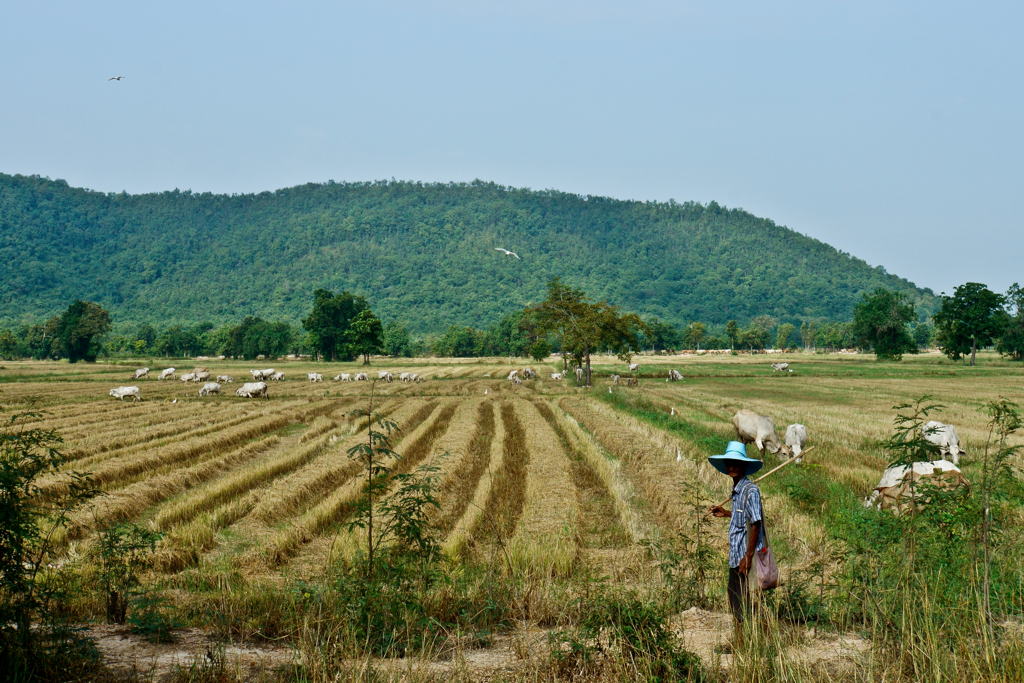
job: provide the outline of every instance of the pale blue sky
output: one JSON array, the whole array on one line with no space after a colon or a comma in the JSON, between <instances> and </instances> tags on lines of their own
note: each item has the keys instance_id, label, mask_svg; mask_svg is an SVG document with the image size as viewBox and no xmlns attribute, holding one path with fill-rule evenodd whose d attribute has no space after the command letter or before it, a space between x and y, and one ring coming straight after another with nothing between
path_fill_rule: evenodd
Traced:
<instances>
[{"instance_id":1,"label":"pale blue sky","mask_svg":"<svg viewBox=\"0 0 1024 683\"><path fill-rule=\"evenodd\" d=\"M970 280L1001 290L1024 277L1024 125L1024 3L879 2L452 2L315 3L5 2L0 14L0 172L43 175L99 190L253 192L312 181L397 179L435 181L485 179L508 185L635 199L716 201L766 216L940 292Z\"/></svg>"}]
</instances>

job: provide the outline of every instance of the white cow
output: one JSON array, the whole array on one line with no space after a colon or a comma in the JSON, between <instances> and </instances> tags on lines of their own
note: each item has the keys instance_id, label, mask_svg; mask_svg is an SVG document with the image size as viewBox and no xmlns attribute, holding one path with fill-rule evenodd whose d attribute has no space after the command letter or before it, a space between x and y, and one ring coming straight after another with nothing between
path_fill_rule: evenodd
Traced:
<instances>
[{"instance_id":1,"label":"white cow","mask_svg":"<svg viewBox=\"0 0 1024 683\"><path fill-rule=\"evenodd\" d=\"M214 393L220 395L222 394L222 388L220 384L215 382L208 382L200 389L199 394L200 397L207 396Z\"/></svg>"},{"instance_id":2,"label":"white cow","mask_svg":"<svg viewBox=\"0 0 1024 683\"><path fill-rule=\"evenodd\" d=\"M637 363L630 363L628 367L629 367L629 372L637 372L639 369L639 364Z\"/></svg>"},{"instance_id":3,"label":"white cow","mask_svg":"<svg viewBox=\"0 0 1024 683\"><path fill-rule=\"evenodd\" d=\"M249 371L255 381L260 381L264 379L263 370L254 369Z\"/></svg>"},{"instance_id":4,"label":"white cow","mask_svg":"<svg viewBox=\"0 0 1024 683\"><path fill-rule=\"evenodd\" d=\"M136 369L130 378L132 380L137 380L145 376L148 380L149 367Z\"/></svg>"},{"instance_id":5,"label":"white cow","mask_svg":"<svg viewBox=\"0 0 1024 683\"><path fill-rule=\"evenodd\" d=\"M610 379L614 385L619 385L620 377L620 376L616 374L612 374Z\"/></svg>"},{"instance_id":6,"label":"white cow","mask_svg":"<svg viewBox=\"0 0 1024 683\"><path fill-rule=\"evenodd\" d=\"M399 380L405 383L409 382L410 373L406 372L403 372L399 374Z\"/></svg>"},{"instance_id":7,"label":"white cow","mask_svg":"<svg viewBox=\"0 0 1024 683\"><path fill-rule=\"evenodd\" d=\"M511 378L511 380L512 384L516 385L520 385L524 382L523 381L518 375L516 376Z\"/></svg>"},{"instance_id":8,"label":"white cow","mask_svg":"<svg viewBox=\"0 0 1024 683\"><path fill-rule=\"evenodd\" d=\"M670 369L669 374L669 380L676 381L682 381L684 378L682 374L678 372L674 369Z\"/></svg>"},{"instance_id":9,"label":"white cow","mask_svg":"<svg viewBox=\"0 0 1024 683\"><path fill-rule=\"evenodd\" d=\"M769 416L763 416L743 408L734 415L733 422L737 432L738 440L745 444L754 443L763 455L766 449L773 454L781 453L780 457L788 458L790 454L788 446L782 443L775 431L773 419Z\"/></svg>"},{"instance_id":10,"label":"white cow","mask_svg":"<svg viewBox=\"0 0 1024 683\"><path fill-rule=\"evenodd\" d=\"M216 379L218 383L230 383L234 382L233 377L226 375L217 375Z\"/></svg>"},{"instance_id":11,"label":"white cow","mask_svg":"<svg viewBox=\"0 0 1024 683\"><path fill-rule=\"evenodd\" d=\"M351 381L351 374L347 373L342 373L333 377L333 381Z\"/></svg>"},{"instance_id":12,"label":"white cow","mask_svg":"<svg viewBox=\"0 0 1024 683\"><path fill-rule=\"evenodd\" d=\"M518 370L512 370L507 377L507 380L514 383L519 379L519 375Z\"/></svg>"},{"instance_id":13,"label":"white cow","mask_svg":"<svg viewBox=\"0 0 1024 683\"><path fill-rule=\"evenodd\" d=\"M364 372L360 372L355 375L354 380L355 381L368 381L368 374Z\"/></svg>"},{"instance_id":14,"label":"white cow","mask_svg":"<svg viewBox=\"0 0 1024 683\"><path fill-rule=\"evenodd\" d=\"M389 383L393 381L393 374L388 371L378 371L378 380L382 380Z\"/></svg>"},{"instance_id":15,"label":"white cow","mask_svg":"<svg viewBox=\"0 0 1024 683\"><path fill-rule=\"evenodd\" d=\"M187 373L178 378L181 382L186 382L195 381L196 376L194 373Z\"/></svg>"},{"instance_id":16,"label":"white cow","mask_svg":"<svg viewBox=\"0 0 1024 683\"><path fill-rule=\"evenodd\" d=\"M554 380L561 380L564 378L563 377L562 373L551 373L551 379Z\"/></svg>"},{"instance_id":17,"label":"white cow","mask_svg":"<svg viewBox=\"0 0 1024 683\"><path fill-rule=\"evenodd\" d=\"M796 456L796 463L802 462L802 458L799 457L807 441L807 434L805 426L799 423L789 424L786 430L784 438L785 443L790 449L792 456Z\"/></svg>"},{"instance_id":18,"label":"white cow","mask_svg":"<svg viewBox=\"0 0 1024 683\"><path fill-rule=\"evenodd\" d=\"M881 509L894 508L898 514L903 504L902 499L910 499L915 493L913 488L923 483L939 486L943 488L952 488L961 484L970 484L955 464L944 459L935 461L914 463L912 473L907 465L892 467L885 470L879 483L864 501L864 507L875 507ZM922 482L923 478L931 481Z\"/></svg>"},{"instance_id":19,"label":"white cow","mask_svg":"<svg viewBox=\"0 0 1024 683\"><path fill-rule=\"evenodd\" d=\"M584 371L582 367L577 367L576 369L575 367L575 372L577 380L578 383L583 381L584 373Z\"/></svg>"},{"instance_id":20,"label":"white cow","mask_svg":"<svg viewBox=\"0 0 1024 683\"><path fill-rule=\"evenodd\" d=\"M930 421L922 426L922 436L929 442L939 447L940 455L948 456L954 465L958 465L960 457L964 452L960 447L958 435L954 427L937 421Z\"/></svg>"},{"instance_id":21,"label":"white cow","mask_svg":"<svg viewBox=\"0 0 1024 683\"><path fill-rule=\"evenodd\" d=\"M118 398L123 401L124 396L133 396L133 403L137 401L141 401L140 389L136 386L121 386L110 390L109 395Z\"/></svg>"},{"instance_id":22,"label":"white cow","mask_svg":"<svg viewBox=\"0 0 1024 683\"><path fill-rule=\"evenodd\" d=\"M411 382L416 383L418 383L425 380L417 373L411 373L409 378Z\"/></svg>"},{"instance_id":23,"label":"white cow","mask_svg":"<svg viewBox=\"0 0 1024 683\"><path fill-rule=\"evenodd\" d=\"M258 397L269 398L267 383L261 382L245 383L236 391L236 395L242 397L251 398Z\"/></svg>"},{"instance_id":24,"label":"white cow","mask_svg":"<svg viewBox=\"0 0 1024 683\"><path fill-rule=\"evenodd\" d=\"M193 381L196 382L209 380L210 376L210 371L203 371L199 372L193 372L194 377Z\"/></svg>"},{"instance_id":25,"label":"white cow","mask_svg":"<svg viewBox=\"0 0 1024 683\"><path fill-rule=\"evenodd\" d=\"M163 380L168 378L175 379L176 377L176 369L172 367L165 369L161 371L160 375L158 376L158 380Z\"/></svg>"},{"instance_id":26,"label":"white cow","mask_svg":"<svg viewBox=\"0 0 1024 683\"><path fill-rule=\"evenodd\" d=\"M317 382L323 382L322 374L316 373L307 373L308 380L312 383Z\"/></svg>"},{"instance_id":27,"label":"white cow","mask_svg":"<svg viewBox=\"0 0 1024 683\"><path fill-rule=\"evenodd\" d=\"M273 373L269 378L269 380L274 381L283 381L286 374L282 371L278 371Z\"/></svg>"},{"instance_id":28,"label":"white cow","mask_svg":"<svg viewBox=\"0 0 1024 683\"><path fill-rule=\"evenodd\" d=\"M773 371L773 372L778 371L785 371L789 369L789 363L774 363L770 365Z\"/></svg>"},{"instance_id":29,"label":"white cow","mask_svg":"<svg viewBox=\"0 0 1024 683\"><path fill-rule=\"evenodd\" d=\"M534 379L537 375L535 371L531 368L523 368L521 375L523 379Z\"/></svg>"}]
</instances>

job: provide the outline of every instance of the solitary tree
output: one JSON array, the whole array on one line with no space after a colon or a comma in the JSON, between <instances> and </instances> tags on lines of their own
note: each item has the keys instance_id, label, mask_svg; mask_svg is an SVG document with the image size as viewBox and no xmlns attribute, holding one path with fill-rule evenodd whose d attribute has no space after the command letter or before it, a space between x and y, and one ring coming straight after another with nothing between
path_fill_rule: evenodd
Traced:
<instances>
[{"instance_id":1,"label":"solitary tree","mask_svg":"<svg viewBox=\"0 0 1024 683\"><path fill-rule=\"evenodd\" d=\"M694 345L694 347L698 352L700 349L700 344L706 334L706 325L698 321L693 321L689 326L689 336Z\"/></svg>"},{"instance_id":2,"label":"solitary tree","mask_svg":"<svg viewBox=\"0 0 1024 683\"><path fill-rule=\"evenodd\" d=\"M915 317L913 307L905 295L882 288L876 288L872 294L864 293L862 301L856 305L854 312L853 335L857 344L863 348L872 348L878 360L901 360L903 353L916 353L917 347L909 332L908 325Z\"/></svg>"},{"instance_id":3,"label":"solitary tree","mask_svg":"<svg viewBox=\"0 0 1024 683\"><path fill-rule=\"evenodd\" d=\"M974 367L977 348L990 346L1006 325L1006 315L1002 307L1005 301L1003 296L993 292L984 285L977 283L967 283L955 288L953 296L943 296L941 308L933 317L940 345L945 354L952 360L958 360L970 352L970 365Z\"/></svg>"},{"instance_id":4,"label":"solitary tree","mask_svg":"<svg viewBox=\"0 0 1024 683\"><path fill-rule=\"evenodd\" d=\"M735 350L740 332L737 321L731 319L726 325L726 334L730 342L730 346L731 350Z\"/></svg>"},{"instance_id":5,"label":"solitary tree","mask_svg":"<svg viewBox=\"0 0 1024 683\"><path fill-rule=\"evenodd\" d=\"M590 386L592 376L590 358L592 352L602 349L611 349L621 354L638 347L636 335L639 330L650 335L649 327L636 314L621 314L618 308L604 301L592 302L582 290L573 289L561 283L560 278L556 277L549 282L547 299L530 311L541 330L562 331L562 349L569 349L586 368L586 384Z\"/></svg>"},{"instance_id":6,"label":"solitary tree","mask_svg":"<svg viewBox=\"0 0 1024 683\"><path fill-rule=\"evenodd\" d=\"M59 354L67 357L71 364L79 361L94 362L100 351L99 339L111 329L111 314L97 304L76 299L57 320L53 328L54 342L53 350Z\"/></svg>"}]
</instances>

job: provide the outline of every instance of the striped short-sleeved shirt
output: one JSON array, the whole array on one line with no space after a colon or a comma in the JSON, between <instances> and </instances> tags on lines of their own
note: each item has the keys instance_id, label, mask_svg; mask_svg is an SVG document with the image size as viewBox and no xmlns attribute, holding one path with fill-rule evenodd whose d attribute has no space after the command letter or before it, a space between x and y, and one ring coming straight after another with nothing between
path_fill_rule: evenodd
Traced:
<instances>
[{"instance_id":1,"label":"striped short-sleeved shirt","mask_svg":"<svg viewBox=\"0 0 1024 683\"><path fill-rule=\"evenodd\" d=\"M732 513L728 531L729 545L729 566L733 568L738 567L747 549L748 539L746 526L748 522L752 524L762 520L762 511L760 491L757 485L745 476L735 486L732 493ZM762 526L755 552L759 552L765 547L765 539L764 530Z\"/></svg>"}]
</instances>

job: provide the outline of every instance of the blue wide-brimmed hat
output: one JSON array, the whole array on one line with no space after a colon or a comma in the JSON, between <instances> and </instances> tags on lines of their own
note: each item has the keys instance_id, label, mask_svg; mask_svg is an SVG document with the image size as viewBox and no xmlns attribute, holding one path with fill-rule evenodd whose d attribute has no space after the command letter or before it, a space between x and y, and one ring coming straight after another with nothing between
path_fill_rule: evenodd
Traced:
<instances>
[{"instance_id":1,"label":"blue wide-brimmed hat","mask_svg":"<svg viewBox=\"0 0 1024 683\"><path fill-rule=\"evenodd\" d=\"M746 470L745 474L749 475L755 473L763 467L763 461L747 457L744 443L736 441L732 441L728 443L725 454L710 456L708 459L710 464L721 473L726 474L725 463L726 460L737 460L746 463Z\"/></svg>"}]
</instances>

